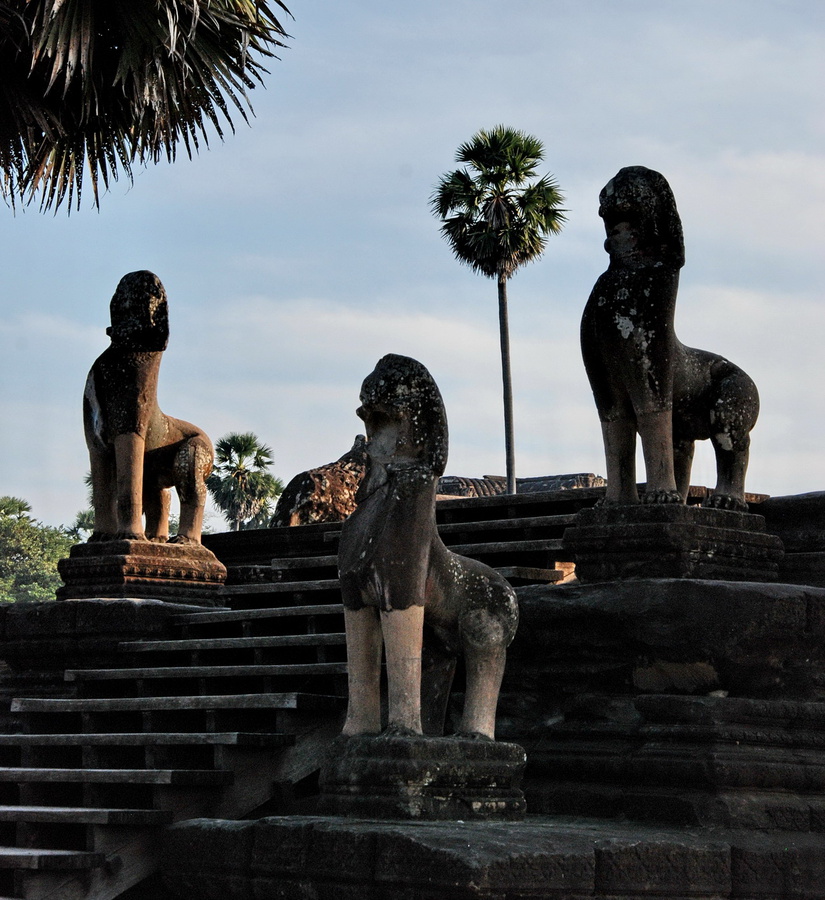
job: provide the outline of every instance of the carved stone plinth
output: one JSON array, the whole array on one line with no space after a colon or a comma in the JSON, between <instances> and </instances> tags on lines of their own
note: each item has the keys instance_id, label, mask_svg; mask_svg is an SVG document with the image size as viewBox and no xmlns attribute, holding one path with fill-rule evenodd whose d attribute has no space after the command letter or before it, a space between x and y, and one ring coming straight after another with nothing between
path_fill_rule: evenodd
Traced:
<instances>
[{"instance_id":1,"label":"carved stone plinth","mask_svg":"<svg viewBox=\"0 0 825 900\"><path fill-rule=\"evenodd\" d=\"M520 786L525 764L525 751L517 744L489 741L464 740L455 738L342 737L333 742L327 763L322 771L320 811L324 814L377 819L455 820L521 820L525 812L525 802Z\"/></svg>"},{"instance_id":2,"label":"carved stone plinth","mask_svg":"<svg viewBox=\"0 0 825 900\"><path fill-rule=\"evenodd\" d=\"M220 594L226 575L226 568L212 553L200 544L153 543L148 541L122 540L74 545L69 558L58 561L58 569L64 583L57 596L58 600L98 598L150 598L203 606L221 605Z\"/></svg>"},{"instance_id":3,"label":"carved stone plinth","mask_svg":"<svg viewBox=\"0 0 825 900\"><path fill-rule=\"evenodd\" d=\"M598 582L638 578L686 578L737 581L775 581L783 551L782 542L776 535L766 534L764 518L754 514L675 504L608 506L583 510L578 513L574 525L565 530L564 547L575 557L577 575L582 582Z\"/></svg>"},{"instance_id":4,"label":"carved stone plinth","mask_svg":"<svg viewBox=\"0 0 825 900\"><path fill-rule=\"evenodd\" d=\"M531 782L536 788L528 797L532 813L625 816L638 820L683 825L704 825L803 832L825 832L825 704L789 701L659 695L626 699L622 709L615 698L582 698L577 713L551 729L530 757Z\"/></svg>"}]
</instances>

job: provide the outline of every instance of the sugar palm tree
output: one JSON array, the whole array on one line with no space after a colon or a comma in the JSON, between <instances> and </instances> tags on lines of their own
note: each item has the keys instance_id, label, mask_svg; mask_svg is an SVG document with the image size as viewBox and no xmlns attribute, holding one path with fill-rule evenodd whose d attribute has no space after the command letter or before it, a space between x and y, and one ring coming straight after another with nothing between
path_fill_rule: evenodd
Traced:
<instances>
[{"instance_id":1,"label":"sugar palm tree","mask_svg":"<svg viewBox=\"0 0 825 900\"><path fill-rule=\"evenodd\" d=\"M230 106L246 120L248 105L246 92L262 79L262 58L270 57L286 35L273 10L288 11L281 0L0 0L0 191L9 202L30 201L39 193L42 208L57 207L64 201L80 203L85 168L97 203L99 190L123 172L131 179L132 165L174 159L180 142L191 157L201 141L206 145L210 126L220 137L222 124L232 125Z\"/></svg>"},{"instance_id":2,"label":"sugar palm tree","mask_svg":"<svg viewBox=\"0 0 825 900\"><path fill-rule=\"evenodd\" d=\"M207 486L215 502L236 532L251 522L258 522L260 515L270 509L272 503L280 494L283 489L283 483L268 471L272 463L272 450L260 442L254 433L229 433L215 443L215 467L207 482Z\"/></svg>"},{"instance_id":3,"label":"sugar palm tree","mask_svg":"<svg viewBox=\"0 0 825 900\"><path fill-rule=\"evenodd\" d=\"M548 236L560 232L566 219L562 196L554 179L549 175L536 179L536 170L544 155L543 144L536 138L502 125L489 130L482 130L457 149L456 161L468 166L442 175L431 198L432 212L442 220L441 230L459 261L497 282L504 407L507 492L516 493L507 293L507 282L519 267L539 257L545 248Z\"/></svg>"}]
</instances>

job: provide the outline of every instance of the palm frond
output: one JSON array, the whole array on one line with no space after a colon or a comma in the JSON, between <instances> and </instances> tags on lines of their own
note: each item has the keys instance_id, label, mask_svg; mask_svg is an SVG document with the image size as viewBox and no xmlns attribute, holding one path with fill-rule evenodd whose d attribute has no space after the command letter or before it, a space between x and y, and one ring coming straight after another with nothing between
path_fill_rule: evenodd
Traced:
<instances>
[{"instance_id":1,"label":"palm frond","mask_svg":"<svg viewBox=\"0 0 825 900\"><path fill-rule=\"evenodd\" d=\"M274 57L287 35L274 11L290 12L281 0L0 0L0 162L3 195L13 204L17 197L27 203L39 194L43 208L56 208L65 202L79 204L86 174L97 206L100 189L123 174L131 178L133 165L174 159L180 143L190 156L209 141L211 131L222 137L224 124L234 130L233 117L238 114L245 122L251 109L248 93L265 75L264 60Z\"/></svg>"}]
</instances>

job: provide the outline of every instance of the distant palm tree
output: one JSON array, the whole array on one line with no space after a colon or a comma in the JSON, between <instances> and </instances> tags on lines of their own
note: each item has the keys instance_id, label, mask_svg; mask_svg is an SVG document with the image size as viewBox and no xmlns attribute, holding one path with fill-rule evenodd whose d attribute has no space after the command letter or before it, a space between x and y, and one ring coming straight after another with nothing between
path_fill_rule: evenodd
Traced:
<instances>
[{"instance_id":1,"label":"distant palm tree","mask_svg":"<svg viewBox=\"0 0 825 900\"><path fill-rule=\"evenodd\" d=\"M231 525L233 530L238 531L252 520L257 521L283 490L283 482L267 471L272 464L272 450L260 442L254 433L229 433L215 443L215 467L207 482L207 486L215 502ZM267 515L263 525L269 520Z\"/></svg>"},{"instance_id":2,"label":"distant palm tree","mask_svg":"<svg viewBox=\"0 0 825 900\"><path fill-rule=\"evenodd\" d=\"M507 281L519 267L539 257L545 248L547 237L560 232L566 219L562 195L551 175L530 182L544 154L543 144L536 138L502 125L489 130L482 130L457 149L456 161L468 164L470 171L464 168L445 174L438 183L431 199L432 212L442 220L441 232L450 244L456 257L474 270L497 280L504 407L507 492L516 492L507 295Z\"/></svg>"},{"instance_id":3,"label":"distant palm tree","mask_svg":"<svg viewBox=\"0 0 825 900\"><path fill-rule=\"evenodd\" d=\"M29 514L32 510L31 505L25 500L21 498L5 495L7 496L0 496L0 516L18 519L31 520Z\"/></svg>"},{"instance_id":4,"label":"distant palm tree","mask_svg":"<svg viewBox=\"0 0 825 900\"><path fill-rule=\"evenodd\" d=\"M75 200L79 207L85 167L97 202L100 183L105 187L122 171L131 179L132 165L174 159L181 140L190 157L201 141L207 144L209 122L221 136L221 119L231 127L230 105L246 120L247 94L265 71L258 57L270 57L286 35L272 8L288 11L282 0L0 0L0 191L13 205L16 197L28 202L40 191L43 209Z\"/></svg>"}]
</instances>

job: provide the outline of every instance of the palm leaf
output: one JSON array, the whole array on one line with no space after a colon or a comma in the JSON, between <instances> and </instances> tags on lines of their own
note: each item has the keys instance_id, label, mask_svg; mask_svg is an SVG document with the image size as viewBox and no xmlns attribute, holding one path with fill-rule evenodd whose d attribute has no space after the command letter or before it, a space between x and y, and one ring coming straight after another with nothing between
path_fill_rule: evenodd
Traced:
<instances>
[{"instance_id":1,"label":"palm leaf","mask_svg":"<svg viewBox=\"0 0 825 900\"><path fill-rule=\"evenodd\" d=\"M288 11L282 0L0 0L0 164L3 194L13 205L16 198L29 202L39 194L42 208L56 208L65 202L79 206L85 175L90 181L96 205L101 189L123 174L131 178L133 165L173 159L180 143L190 156L215 133L222 137L225 124L234 129L233 116L240 115L245 122L251 109L247 92L263 81L265 59L273 57L287 35L274 10Z\"/></svg>"}]
</instances>

